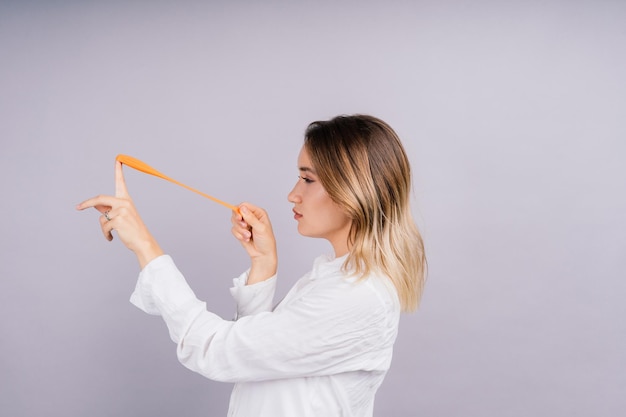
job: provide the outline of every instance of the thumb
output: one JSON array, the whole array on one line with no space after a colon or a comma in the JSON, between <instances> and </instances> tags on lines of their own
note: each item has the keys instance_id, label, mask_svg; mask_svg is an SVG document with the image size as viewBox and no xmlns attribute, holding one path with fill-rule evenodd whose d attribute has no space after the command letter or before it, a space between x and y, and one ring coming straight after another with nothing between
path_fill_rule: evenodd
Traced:
<instances>
[{"instance_id":1,"label":"thumb","mask_svg":"<svg viewBox=\"0 0 626 417\"><path fill-rule=\"evenodd\" d=\"M115 173L115 196L117 197L128 198L129 196L124 177L123 172L122 163L116 160Z\"/></svg>"},{"instance_id":2,"label":"thumb","mask_svg":"<svg viewBox=\"0 0 626 417\"><path fill-rule=\"evenodd\" d=\"M257 215L259 214L252 210L248 207L244 205L240 205L240 212L244 220L248 225L254 229L258 229L263 226L263 224Z\"/></svg>"}]
</instances>

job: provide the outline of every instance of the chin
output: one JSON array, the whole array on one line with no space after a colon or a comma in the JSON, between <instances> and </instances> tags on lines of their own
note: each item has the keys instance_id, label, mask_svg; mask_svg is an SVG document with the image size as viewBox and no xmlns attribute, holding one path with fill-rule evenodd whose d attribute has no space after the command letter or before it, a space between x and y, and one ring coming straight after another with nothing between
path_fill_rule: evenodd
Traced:
<instances>
[{"instance_id":1,"label":"chin","mask_svg":"<svg viewBox=\"0 0 626 417\"><path fill-rule=\"evenodd\" d=\"M319 237L318 235L309 230L307 230L307 228L299 224L298 226L298 230L299 234L306 237L310 237L314 238Z\"/></svg>"},{"instance_id":2,"label":"chin","mask_svg":"<svg viewBox=\"0 0 626 417\"><path fill-rule=\"evenodd\" d=\"M300 224L298 224L297 230L299 234L303 236L307 236L306 231L306 229Z\"/></svg>"}]
</instances>

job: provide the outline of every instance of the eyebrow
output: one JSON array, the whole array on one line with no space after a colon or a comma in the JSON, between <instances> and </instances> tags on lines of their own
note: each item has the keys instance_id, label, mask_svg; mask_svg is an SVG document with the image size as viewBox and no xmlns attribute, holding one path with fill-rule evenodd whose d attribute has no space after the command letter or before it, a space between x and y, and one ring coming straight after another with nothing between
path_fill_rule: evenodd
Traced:
<instances>
[{"instance_id":1,"label":"eyebrow","mask_svg":"<svg viewBox=\"0 0 626 417\"><path fill-rule=\"evenodd\" d=\"M316 174L315 170L309 167L303 166L304 167L299 167L299 171L304 172L313 173L311 174Z\"/></svg>"}]
</instances>

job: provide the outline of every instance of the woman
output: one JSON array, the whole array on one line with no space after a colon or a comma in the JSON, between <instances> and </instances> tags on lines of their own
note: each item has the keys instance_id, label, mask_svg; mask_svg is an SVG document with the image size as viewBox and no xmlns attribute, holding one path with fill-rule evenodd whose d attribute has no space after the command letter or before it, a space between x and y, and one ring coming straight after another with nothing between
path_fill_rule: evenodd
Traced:
<instances>
[{"instance_id":1,"label":"woman","mask_svg":"<svg viewBox=\"0 0 626 417\"><path fill-rule=\"evenodd\" d=\"M251 268L235 280L231 292L237 303L236 321L224 320L207 310L205 304L197 299L169 256L165 255L138 215L126 189L120 162L116 166L116 196L99 196L79 204L78 209L94 207L101 211L100 224L105 237L111 241L113 229L125 245L135 253L142 269L131 302L147 313L162 316L177 347L178 358L185 366L214 380L236 383L230 401L229 416L372 416L374 395L390 365L400 312L415 309L421 296L425 272L425 260L422 240L412 218L409 206L410 167L399 138L385 122L371 116L355 115L309 124L298 160L299 178L289 197L301 235L328 239L335 254L317 258L311 271L299 280L283 300L274 308L272 302L276 283L277 255L271 224L265 210L245 202L231 217L233 235L239 240L251 259Z\"/></svg>"}]
</instances>

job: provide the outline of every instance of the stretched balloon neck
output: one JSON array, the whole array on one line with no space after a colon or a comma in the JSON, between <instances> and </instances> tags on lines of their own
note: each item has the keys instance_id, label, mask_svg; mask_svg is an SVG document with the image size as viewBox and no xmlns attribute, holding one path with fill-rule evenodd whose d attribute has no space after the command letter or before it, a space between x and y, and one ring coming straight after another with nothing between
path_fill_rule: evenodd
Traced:
<instances>
[{"instance_id":1,"label":"stretched balloon neck","mask_svg":"<svg viewBox=\"0 0 626 417\"><path fill-rule=\"evenodd\" d=\"M166 176L150 166L135 158L127 155L117 154L116 160L130 167L145 173L162 178L196 193L203 196L232 210L239 212L238 207L232 205L209 195L201 192L178 181Z\"/></svg>"}]
</instances>

